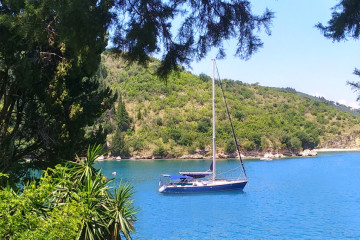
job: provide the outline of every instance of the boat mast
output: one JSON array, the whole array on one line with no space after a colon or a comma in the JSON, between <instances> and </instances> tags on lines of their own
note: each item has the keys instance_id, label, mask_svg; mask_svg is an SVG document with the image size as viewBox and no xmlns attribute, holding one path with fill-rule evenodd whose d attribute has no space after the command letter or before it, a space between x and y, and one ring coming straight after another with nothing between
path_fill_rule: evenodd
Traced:
<instances>
[{"instance_id":1,"label":"boat mast","mask_svg":"<svg viewBox=\"0 0 360 240\"><path fill-rule=\"evenodd\" d=\"M213 169L212 180L214 181L216 178L216 151L215 132L215 59L212 59L212 68L213 72L212 79L212 106L213 120L212 118L213 126L213 163Z\"/></svg>"}]
</instances>

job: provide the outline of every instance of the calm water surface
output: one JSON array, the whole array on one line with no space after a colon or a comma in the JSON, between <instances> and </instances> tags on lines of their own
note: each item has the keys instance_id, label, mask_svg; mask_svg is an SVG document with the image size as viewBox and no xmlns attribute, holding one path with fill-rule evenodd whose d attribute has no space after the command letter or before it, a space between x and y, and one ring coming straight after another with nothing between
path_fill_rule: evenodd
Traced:
<instances>
[{"instance_id":1,"label":"calm water surface","mask_svg":"<svg viewBox=\"0 0 360 240\"><path fill-rule=\"evenodd\" d=\"M360 153L331 153L309 158L297 158L268 161L253 160L244 162L250 180L244 191L207 194L183 195L162 195L157 192L160 173L175 173L181 170L201 170L208 169L211 160L178 160L108 161L98 162L96 167L103 169L103 173L109 178L113 177L112 172L117 171L115 186L122 178L130 183L135 187L134 202L139 211L137 215L138 220L135 224L136 232L132 239L212 239L360 239ZM217 163L217 169L239 166L237 160L224 160Z\"/></svg>"}]
</instances>

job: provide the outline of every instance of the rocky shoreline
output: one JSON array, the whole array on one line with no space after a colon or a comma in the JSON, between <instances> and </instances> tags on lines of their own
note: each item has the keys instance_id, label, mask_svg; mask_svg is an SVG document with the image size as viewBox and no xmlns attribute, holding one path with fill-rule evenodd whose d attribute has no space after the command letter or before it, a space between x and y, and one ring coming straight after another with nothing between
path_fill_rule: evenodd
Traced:
<instances>
[{"instance_id":1,"label":"rocky shoreline","mask_svg":"<svg viewBox=\"0 0 360 240\"><path fill-rule=\"evenodd\" d=\"M299 157L316 156L318 153L318 151L324 152L327 150L321 149L315 149L311 150L306 148L304 151L298 152L285 152L281 153L265 152L246 152L240 155L244 159L260 159L265 158L270 160L272 159L276 159L290 157ZM195 159L193 160L200 159L211 159L213 155L207 154L196 153L194 154L186 154L179 157L165 156L158 156L150 154L148 155L136 155L126 158L118 156L102 156L97 159L98 161L105 160L117 160L128 159L132 160L153 159L190 159L188 160ZM238 154L232 154L218 153L217 156L218 159L226 159L239 158Z\"/></svg>"},{"instance_id":2,"label":"rocky shoreline","mask_svg":"<svg viewBox=\"0 0 360 240\"><path fill-rule=\"evenodd\" d=\"M319 148L321 149L316 149L317 152L355 152L360 151L360 148Z\"/></svg>"}]
</instances>

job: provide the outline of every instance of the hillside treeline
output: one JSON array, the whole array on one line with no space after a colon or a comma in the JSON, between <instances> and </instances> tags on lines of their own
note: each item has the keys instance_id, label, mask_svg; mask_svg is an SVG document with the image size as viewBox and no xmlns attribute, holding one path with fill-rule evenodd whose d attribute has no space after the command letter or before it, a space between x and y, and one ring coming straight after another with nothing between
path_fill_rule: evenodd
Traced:
<instances>
[{"instance_id":1,"label":"hillside treeline","mask_svg":"<svg viewBox=\"0 0 360 240\"><path fill-rule=\"evenodd\" d=\"M123 60L111 53L102 56L102 65L98 76L114 90L118 92L121 97L114 107L105 114L99 122L108 134L109 152L114 155L128 156L133 155L156 155L164 157L178 157L185 154L207 153L210 149L212 135L211 126L211 78L205 74L196 76L184 70L178 73L172 74L166 81L156 77L154 73L159 63L154 59L147 68L137 65L127 65ZM340 111L327 103L300 96L296 92L260 86L256 84L247 84L240 81L228 80L222 80L236 134L244 152L286 151L295 152L304 149L312 149L341 135L349 135L357 131L360 120L358 116L345 112ZM232 140L230 126L227 119L220 88L216 92L216 103L217 119L216 139L219 153L232 153L236 150Z\"/></svg>"}]
</instances>

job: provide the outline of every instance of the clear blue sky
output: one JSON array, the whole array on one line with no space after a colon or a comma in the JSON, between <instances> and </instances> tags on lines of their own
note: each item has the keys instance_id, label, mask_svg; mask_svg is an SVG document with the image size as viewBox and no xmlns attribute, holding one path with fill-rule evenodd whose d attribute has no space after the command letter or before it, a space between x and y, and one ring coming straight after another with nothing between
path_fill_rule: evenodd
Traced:
<instances>
[{"instance_id":1,"label":"clear blue sky","mask_svg":"<svg viewBox=\"0 0 360 240\"><path fill-rule=\"evenodd\" d=\"M266 7L275 13L275 18L272 25L272 36L261 34L264 45L250 60L244 61L234 57L236 41L230 41L225 44L227 48L227 58L217 61L220 77L243 81L247 83L258 83L263 86L278 87L289 87L294 88L298 91L313 95L322 96L329 100L336 101L354 107L360 107L356 101L357 95L345 82L360 80L359 78L352 74L355 67L360 68L360 42L351 39L341 42L334 42L326 38L313 26L319 22L326 24L331 17L331 8L339 2L335 0L304 0L300 1L290 0L252 0L253 12L261 14ZM193 62L189 70L196 74L204 73L211 76L211 59L217 55L214 49L206 58L199 62Z\"/></svg>"}]
</instances>

